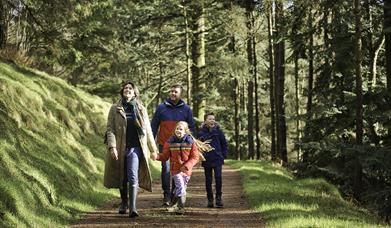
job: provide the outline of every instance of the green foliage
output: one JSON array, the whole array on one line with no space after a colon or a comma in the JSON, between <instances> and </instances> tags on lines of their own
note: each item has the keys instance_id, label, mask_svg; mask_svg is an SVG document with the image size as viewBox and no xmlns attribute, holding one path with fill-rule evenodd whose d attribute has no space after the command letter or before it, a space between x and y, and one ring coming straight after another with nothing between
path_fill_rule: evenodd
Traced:
<instances>
[{"instance_id":1,"label":"green foliage","mask_svg":"<svg viewBox=\"0 0 391 228\"><path fill-rule=\"evenodd\" d=\"M324 180L319 178L315 178L297 179L288 171L269 162L254 161L248 162L228 161L227 163L240 170L246 195L249 199L251 206L261 213L268 226L273 227L381 227L378 218L365 210L357 208L354 204L343 200L337 188Z\"/></svg>"},{"instance_id":2,"label":"green foliage","mask_svg":"<svg viewBox=\"0 0 391 228\"><path fill-rule=\"evenodd\" d=\"M305 143L302 148L307 152L307 162L295 165L294 169L298 171L297 175L303 177L321 177L325 178L338 186L346 197L353 198L356 193L353 188L355 175L355 160L358 156L359 163L362 168L361 174L362 180L359 197L355 198L369 209L376 212L381 216L385 218L389 218L391 211L390 206L391 186L390 178L391 176L391 160L388 155L390 149L388 147L384 148L375 146L359 146L352 144L340 142L333 139L329 139L318 142L313 142Z\"/></svg>"}]
</instances>

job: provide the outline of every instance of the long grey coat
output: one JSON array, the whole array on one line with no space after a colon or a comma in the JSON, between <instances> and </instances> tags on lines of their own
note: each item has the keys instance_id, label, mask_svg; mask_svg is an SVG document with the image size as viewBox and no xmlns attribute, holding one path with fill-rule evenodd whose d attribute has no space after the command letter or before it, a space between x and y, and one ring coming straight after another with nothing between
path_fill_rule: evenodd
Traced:
<instances>
[{"instance_id":1,"label":"long grey coat","mask_svg":"<svg viewBox=\"0 0 391 228\"><path fill-rule=\"evenodd\" d=\"M112 105L109 112L107 126L106 137L108 149L106 154L105 163L104 182L104 186L108 188L122 188L123 181L126 176L124 166L126 143L126 128L127 124L125 112L120 99L118 103ZM158 150L156 146L151 128L149 119L146 108L138 101L139 112L144 123L143 130L145 135L139 135L140 143L143 155L140 159L139 174L139 186L148 191L152 191L152 180L149 165L149 157L151 152L157 152ZM119 160L114 160L111 156L109 149L111 147L117 147Z\"/></svg>"}]
</instances>

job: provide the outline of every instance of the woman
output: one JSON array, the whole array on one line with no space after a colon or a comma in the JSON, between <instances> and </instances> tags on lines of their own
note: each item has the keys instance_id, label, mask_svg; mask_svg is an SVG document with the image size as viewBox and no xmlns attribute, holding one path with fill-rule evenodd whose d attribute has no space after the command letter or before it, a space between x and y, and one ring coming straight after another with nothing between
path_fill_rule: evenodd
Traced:
<instances>
[{"instance_id":1,"label":"woman","mask_svg":"<svg viewBox=\"0 0 391 228\"><path fill-rule=\"evenodd\" d=\"M107 125L106 138L108 149L105 161L104 186L108 188L119 188L122 201L119 208L119 214L125 214L128 207L128 198L129 200L129 217L135 217L139 216L136 207L136 203L138 186L148 191L152 191L151 176L148 160L151 152L156 152L157 148L154 141L146 108L141 103L139 99L139 91L133 82L127 82L122 86L121 93L121 98L117 103L112 105L109 112ZM127 185L129 181L129 192Z\"/></svg>"}]
</instances>

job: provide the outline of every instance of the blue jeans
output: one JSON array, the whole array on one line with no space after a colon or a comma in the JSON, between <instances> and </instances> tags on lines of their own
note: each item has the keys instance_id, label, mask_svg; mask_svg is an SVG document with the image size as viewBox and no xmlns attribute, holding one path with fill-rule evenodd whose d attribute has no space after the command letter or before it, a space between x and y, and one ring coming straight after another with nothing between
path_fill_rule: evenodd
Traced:
<instances>
[{"instance_id":1,"label":"blue jeans","mask_svg":"<svg viewBox=\"0 0 391 228\"><path fill-rule=\"evenodd\" d=\"M140 147L134 147L132 148L127 148L125 152L125 168L127 176L127 181L129 182L129 186L138 187L138 180L139 162L142 155L142 152Z\"/></svg>"},{"instance_id":2,"label":"blue jeans","mask_svg":"<svg viewBox=\"0 0 391 228\"><path fill-rule=\"evenodd\" d=\"M162 170L161 174L162 188L165 197L169 197L170 198L172 197L175 186L174 180L172 180L172 190L171 192L170 185L171 178L170 173L170 160L166 160L168 161L163 161L161 162ZM163 146L161 145L159 145L159 152L162 152L163 148Z\"/></svg>"},{"instance_id":3,"label":"blue jeans","mask_svg":"<svg viewBox=\"0 0 391 228\"><path fill-rule=\"evenodd\" d=\"M204 167L205 179L205 183L207 194L208 199L213 199L212 182L212 174L214 171L215 184L216 196L221 196L222 194L222 165L218 165L220 166L212 167Z\"/></svg>"}]
</instances>

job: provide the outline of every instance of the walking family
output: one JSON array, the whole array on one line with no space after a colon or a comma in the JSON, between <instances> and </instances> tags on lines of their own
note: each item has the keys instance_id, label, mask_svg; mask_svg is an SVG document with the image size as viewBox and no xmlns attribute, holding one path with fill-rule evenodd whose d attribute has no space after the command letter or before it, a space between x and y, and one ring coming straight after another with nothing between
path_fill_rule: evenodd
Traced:
<instances>
[{"instance_id":1,"label":"walking family","mask_svg":"<svg viewBox=\"0 0 391 228\"><path fill-rule=\"evenodd\" d=\"M161 161L161 178L163 194L163 201L162 206L167 207L169 211L173 211L177 214L185 214L186 190L191 177L193 168L201 158L205 176L205 184L207 200L207 207L223 207L222 194L222 166L227 155L227 144L224 134L215 120L215 116L212 112L206 114L198 133L195 132L195 123L191 109L181 98L183 90L182 85L173 85L170 90L169 97L157 107L151 122L146 109L142 104L137 86L131 82L125 82L121 88L119 101L112 105L109 111L105 138L105 142L108 148L105 160L104 186L108 188L118 188L121 196L121 201L118 212L124 214L128 213L131 218L140 216L137 210L137 195L139 187L148 191L152 192L152 181L148 158ZM215 195L212 190L212 180L213 172L215 181ZM155 138L158 145L156 147Z\"/></svg>"}]
</instances>

